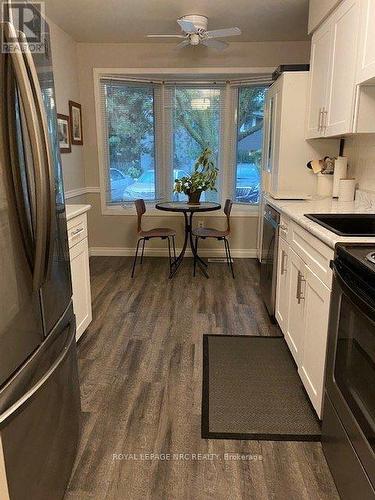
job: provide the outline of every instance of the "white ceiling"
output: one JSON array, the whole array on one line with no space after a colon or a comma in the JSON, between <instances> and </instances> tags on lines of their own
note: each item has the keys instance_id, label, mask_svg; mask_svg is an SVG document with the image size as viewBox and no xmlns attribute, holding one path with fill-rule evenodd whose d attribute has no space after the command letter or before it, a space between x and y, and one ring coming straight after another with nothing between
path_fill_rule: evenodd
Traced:
<instances>
[{"instance_id":1,"label":"white ceiling","mask_svg":"<svg viewBox=\"0 0 375 500\"><path fill-rule=\"evenodd\" d=\"M238 41L298 41L307 39L308 0L45 0L47 16L73 37L76 41L85 42L152 42L146 37L147 33L180 33L179 28L176 22L177 17L190 14L200 14L209 17L209 29L237 26L242 30L242 35L227 40ZM177 41L164 39L159 41Z\"/></svg>"}]
</instances>

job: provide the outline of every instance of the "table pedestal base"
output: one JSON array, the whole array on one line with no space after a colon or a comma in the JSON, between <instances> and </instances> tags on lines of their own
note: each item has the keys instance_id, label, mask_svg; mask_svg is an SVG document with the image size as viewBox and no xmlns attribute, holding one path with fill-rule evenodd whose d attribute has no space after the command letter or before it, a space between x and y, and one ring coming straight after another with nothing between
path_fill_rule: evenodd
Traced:
<instances>
[{"instance_id":1,"label":"table pedestal base","mask_svg":"<svg viewBox=\"0 0 375 500\"><path fill-rule=\"evenodd\" d=\"M171 271L169 276L170 280L177 272L184 258L186 251L188 243L189 243L194 258L200 269L205 276L209 278L206 268L208 267L207 263L198 255L196 246L194 244L192 230L193 212L189 212L189 217L186 212L184 212L185 228L185 232L184 243L181 251L178 257L172 262Z\"/></svg>"}]
</instances>

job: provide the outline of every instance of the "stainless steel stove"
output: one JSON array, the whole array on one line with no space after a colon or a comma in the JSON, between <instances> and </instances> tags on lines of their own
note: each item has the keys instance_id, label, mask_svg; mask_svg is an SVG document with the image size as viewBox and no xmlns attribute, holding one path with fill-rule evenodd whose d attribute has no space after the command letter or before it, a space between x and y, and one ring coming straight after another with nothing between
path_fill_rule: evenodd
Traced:
<instances>
[{"instance_id":1,"label":"stainless steel stove","mask_svg":"<svg viewBox=\"0 0 375 500\"><path fill-rule=\"evenodd\" d=\"M325 397L323 416L322 439L323 449L342 500L375 500L375 248L364 245L337 245L336 258L331 264L334 276L332 292L328 339Z\"/></svg>"}]
</instances>

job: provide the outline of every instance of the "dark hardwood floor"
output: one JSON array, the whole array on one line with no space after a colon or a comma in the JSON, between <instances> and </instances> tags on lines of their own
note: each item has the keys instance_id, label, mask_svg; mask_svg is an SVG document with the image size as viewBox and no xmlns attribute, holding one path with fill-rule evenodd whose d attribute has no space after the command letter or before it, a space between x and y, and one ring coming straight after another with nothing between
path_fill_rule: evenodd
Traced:
<instances>
[{"instance_id":1,"label":"dark hardwood floor","mask_svg":"<svg viewBox=\"0 0 375 500\"><path fill-rule=\"evenodd\" d=\"M319 443L212 440L205 440L200 438L201 414L202 339L204 333L243 335L274 335L280 332L270 321L259 296L257 262L253 260L235 260L236 280L232 279L225 263L210 264L210 279L199 276L192 278L192 261L185 261L178 275L172 281L168 280L167 259L147 258L131 280L131 259L122 257L97 257L90 260L92 280L93 321L78 347L83 413L82 438L66 499L216 499L335 500L338 496ZM188 454L178 460L148 460L147 453ZM249 460L225 460L224 453L244 453ZM193 461L192 453L208 455Z\"/></svg>"}]
</instances>

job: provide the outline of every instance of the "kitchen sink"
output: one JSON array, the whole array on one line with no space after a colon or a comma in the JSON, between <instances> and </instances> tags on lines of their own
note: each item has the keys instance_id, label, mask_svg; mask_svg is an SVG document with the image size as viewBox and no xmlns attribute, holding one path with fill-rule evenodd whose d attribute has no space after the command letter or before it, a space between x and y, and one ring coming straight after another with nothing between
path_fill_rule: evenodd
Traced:
<instances>
[{"instance_id":1,"label":"kitchen sink","mask_svg":"<svg viewBox=\"0 0 375 500\"><path fill-rule=\"evenodd\" d=\"M375 236L375 214L305 214L306 217L322 226L340 236L356 236L360 237L367 236Z\"/></svg>"}]
</instances>

